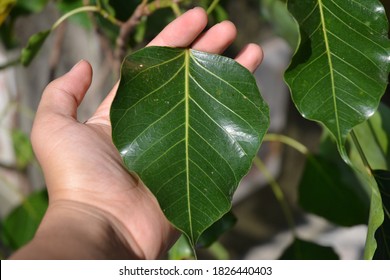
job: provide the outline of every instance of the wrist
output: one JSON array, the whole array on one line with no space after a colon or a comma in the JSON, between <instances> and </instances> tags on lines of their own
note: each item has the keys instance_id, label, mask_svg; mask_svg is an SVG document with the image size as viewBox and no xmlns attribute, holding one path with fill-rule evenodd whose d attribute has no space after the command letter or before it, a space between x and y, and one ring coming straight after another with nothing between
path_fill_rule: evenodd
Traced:
<instances>
[{"instance_id":1,"label":"wrist","mask_svg":"<svg viewBox=\"0 0 390 280\"><path fill-rule=\"evenodd\" d=\"M125 238L118 227L107 214L91 206L82 203L71 201L57 201L50 205L32 241L21 250L15 253L11 258L30 259L134 259L138 257L129 243L128 238Z\"/></svg>"}]
</instances>

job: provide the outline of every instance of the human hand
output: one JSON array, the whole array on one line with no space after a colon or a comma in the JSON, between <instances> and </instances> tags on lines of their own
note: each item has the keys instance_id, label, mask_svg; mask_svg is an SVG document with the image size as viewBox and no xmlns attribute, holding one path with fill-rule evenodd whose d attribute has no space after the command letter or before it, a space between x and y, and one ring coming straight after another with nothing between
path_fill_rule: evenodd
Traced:
<instances>
[{"instance_id":1,"label":"human hand","mask_svg":"<svg viewBox=\"0 0 390 280\"><path fill-rule=\"evenodd\" d=\"M153 259L161 257L175 241L178 235L162 213L155 198L139 179L130 174L124 167L119 154L112 142L109 115L110 106L115 95L117 86L111 91L92 117L84 123L77 122L77 109L91 84L92 76L91 66L86 61L81 61L66 74L49 84L43 93L34 124L31 137L34 150L43 170L50 198L49 207L33 241L16 254L12 258L72 258L76 259L89 258L130 258ZM203 9L196 8L187 12L168 25L155 39L150 42L149 46L191 47L198 50L213 53L221 53L231 44L237 34L233 24L227 21L217 24L202 34L207 22L207 15ZM262 60L262 51L257 45L250 44L241 51L236 60L251 71L255 70Z\"/></svg>"}]
</instances>

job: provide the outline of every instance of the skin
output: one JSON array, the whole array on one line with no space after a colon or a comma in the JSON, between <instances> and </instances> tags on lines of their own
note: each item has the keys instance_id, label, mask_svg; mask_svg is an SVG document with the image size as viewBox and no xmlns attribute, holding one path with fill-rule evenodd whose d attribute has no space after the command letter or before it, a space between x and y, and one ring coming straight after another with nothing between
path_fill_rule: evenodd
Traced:
<instances>
[{"instance_id":1,"label":"skin","mask_svg":"<svg viewBox=\"0 0 390 280\"><path fill-rule=\"evenodd\" d=\"M109 110L116 92L117 84L86 123L80 123L77 119L77 110L92 81L92 69L89 63L82 60L67 73L49 84L44 91L37 112L32 131L31 138L34 151L42 167L44 173L49 195L49 207L32 241L14 254L11 259L157 259L164 255L180 235L165 218L155 198L139 179L130 174L123 166L121 159L111 140L111 126L109 118ZM207 23L207 15L202 8L194 8L173 21L150 42L149 46L191 47L195 49L212 53L221 53L232 43L236 36L236 28L230 21L224 21L203 32ZM262 61L262 52L260 47L254 44L249 44L236 56L236 61L253 72Z\"/></svg>"}]
</instances>

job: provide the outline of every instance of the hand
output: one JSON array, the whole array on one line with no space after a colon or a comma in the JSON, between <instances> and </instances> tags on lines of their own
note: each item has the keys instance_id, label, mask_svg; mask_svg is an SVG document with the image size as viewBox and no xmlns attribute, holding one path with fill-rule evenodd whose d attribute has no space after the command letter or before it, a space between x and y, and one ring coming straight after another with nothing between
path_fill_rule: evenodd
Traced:
<instances>
[{"instance_id":1,"label":"hand","mask_svg":"<svg viewBox=\"0 0 390 280\"><path fill-rule=\"evenodd\" d=\"M85 123L77 122L77 109L90 85L92 78L92 68L86 61L81 61L66 74L49 84L43 93L34 124L31 137L34 150L43 170L50 198L49 207L33 241L15 254L12 258L79 259L133 258L152 259L161 257L177 239L178 233L165 218L155 198L139 179L134 177L123 167L121 159L111 140L111 127L109 117L109 111L117 86L111 91L92 117ZM236 36L236 29L231 22L226 21L216 25L202 33L207 23L207 16L203 9L195 8L187 12L168 25L149 45L154 46L191 47L195 49L213 53L221 53L229 46ZM251 71L255 70L262 58L261 48L254 44L249 44L235 59Z\"/></svg>"}]
</instances>

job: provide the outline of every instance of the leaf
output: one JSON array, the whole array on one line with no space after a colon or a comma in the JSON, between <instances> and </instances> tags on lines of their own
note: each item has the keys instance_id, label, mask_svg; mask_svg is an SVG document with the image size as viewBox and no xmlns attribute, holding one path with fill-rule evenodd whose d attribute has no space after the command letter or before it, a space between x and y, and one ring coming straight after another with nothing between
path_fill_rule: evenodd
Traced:
<instances>
[{"instance_id":1,"label":"leaf","mask_svg":"<svg viewBox=\"0 0 390 280\"><path fill-rule=\"evenodd\" d=\"M384 104L380 104L377 112L369 119L365 122L355 127L353 130L368 161L372 169L390 170L390 123L387 121L390 120L390 109ZM359 162L358 158L360 157L355 149L352 149L350 153L350 157L353 162Z\"/></svg>"},{"instance_id":2,"label":"leaf","mask_svg":"<svg viewBox=\"0 0 390 280\"><path fill-rule=\"evenodd\" d=\"M384 219L383 223L377 230L375 234L375 238L377 241L377 248L373 257L373 259L385 259L390 260L390 172L386 170L375 170L373 173L378 184L378 187L381 194L384 214Z\"/></svg>"},{"instance_id":3,"label":"leaf","mask_svg":"<svg viewBox=\"0 0 390 280\"><path fill-rule=\"evenodd\" d=\"M331 247L323 246L307 241L299 239L300 238L295 238L293 242L283 253L279 259L282 260L338 260L339 258L338 256Z\"/></svg>"},{"instance_id":4,"label":"leaf","mask_svg":"<svg viewBox=\"0 0 390 280\"><path fill-rule=\"evenodd\" d=\"M16 2L16 0L2 0L2 2L0 2L0 27L5 20L14 6Z\"/></svg>"},{"instance_id":5,"label":"leaf","mask_svg":"<svg viewBox=\"0 0 390 280\"><path fill-rule=\"evenodd\" d=\"M359 224L367 224L368 220L370 201L368 194L365 193L352 169L340 159L339 161L331 160L321 155L313 155L308 158L301 180L299 187L299 204L307 211L321 216L334 223L344 226L351 226Z\"/></svg>"},{"instance_id":6,"label":"leaf","mask_svg":"<svg viewBox=\"0 0 390 280\"><path fill-rule=\"evenodd\" d=\"M12 249L15 250L24 245L32 239L46 211L48 204L48 198L46 190L34 192L24 200L22 204L13 210L1 223L0 239L8 246Z\"/></svg>"},{"instance_id":7,"label":"leaf","mask_svg":"<svg viewBox=\"0 0 390 280\"><path fill-rule=\"evenodd\" d=\"M179 239L177 241L168 252L168 259L171 260L190 260L195 259L194 253L193 249L189 243L188 239L183 235L181 235Z\"/></svg>"},{"instance_id":8,"label":"leaf","mask_svg":"<svg viewBox=\"0 0 390 280\"><path fill-rule=\"evenodd\" d=\"M371 198L369 219L366 240L365 248L364 253L364 258L370 260L374 258L374 255L378 247L377 241L375 235L378 229L382 226L384 219L384 214L383 210L381 194L380 195L379 187L374 177L375 176L370 176L365 173L361 172L363 176L361 176L367 183L371 188Z\"/></svg>"},{"instance_id":9,"label":"leaf","mask_svg":"<svg viewBox=\"0 0 390 280\"><path fill-rule=\"evenodd\" d=\"M26 47L22 49L20 60L21 60L22 65L27 66L29 65L38 52L49 35L51 31L52 30L47 30L45 31L39 32L35 34L30 37Z\"/></svg>"},{"instance_id":10,"label":"leaf","mask_svg":"<svg viewBox=\"0 0 390 280\"><path fill-rule=\"evenodd\" d=\"M380 104L378 111L367 121L357 126L353 129L360 147L372 170L373 169L389 169L390 157L389 145L390 125L387 120L390 118L390 109L383 104ZM351 147L349 156L354 165L356 173L364 184L370 187L371 195L371 200L369 220L364 257L367 259L373 259L376 251L380 249L381 245L377 245L378 233L378 229L383 228L383 223L385 215L382 200L386 199L380 189L378 178L374 177L375 174L368 173L354 142L350 138L349 141Z\"/></svg>"},{"instance_id":11,"label":"leaf","mask_svg":"<svg viewBox=\"0 0 390 280\"><path fill-rule=\"evenodd\" d=\"M237 220L236 216L235 216L231 211L226 214L220 219L204 231L200 237L197 243L197 247L208 247L212 245L213 243L217 241L220 236L229 230L232 229L235 224L236 224Z\"/></svg>"},{"instance_id":12,"label":"leaf","mask_svg":"<svg viewBox=\"0 0 390 280\"><path fill-rule=\"evenodd\" d=\"M291 89L293 101L300 112L304 117L321 122L329 129L335 138L341 155L346 159L345 142L348 134L352 128L373 115L386 88L390 66L390 42L387 37L388 27L388 21L383 7L378 0L347 0L343 1L327 0L288 0L288 8L299 24L301 39L300 45L285 76L286 81Z\"/></svg>"},{"instance_id":13,"label":"leaf","mask_svg":"<svg viewBox=\"0 0 390 280\"><path fill-rule=\"evenodd\" d=\"M287 5L285 1L277 0L260 0L261 6L261 13L264 18L270 23L276 33L286 40L293 49L297 49L299 34L299 29L296 22L287 9Z\"/></svg>"},{"instance_id":14,"label":"leaf","mask_svg":"<svg viewBox=\"0 0 390 280\"><path fill-rule=\"evenodd\" d=\"M45 7L49 0L17 0L17 8L29 13L37 13L39 12Z\"/></svg>"},{"instance_id":15,"label":"leaf","mask_svg":"<svg viewBox=\"0 0 390 280\"><path fill-rule=\"evenodd\" d=\"M19 169L23 170L27 167L29 163L31 163L34 158L34 154L32 148L31 143L28 136L22 131L19 129L14 129L11 134L12 138L13 146L15 153L16 159L16 163Z\"/></svg>"},{"instance_id":16,"label":"leaf","mask_svg":"<svg viewBox=\"0 0 390 280\"><path fill-rule=\"evenodd\" d=\"M120 84L110 112L113 130L112 134L114 142L129 170L136 172L157 198L163 211L168 219L189 238L191 245L195 244L202 232L228 212L231 207L231 198L242 177L247 173L258 150L262 139L269 125L269 114L267 105L263 101L257 88L255 79L248 70L229 58L188 49L178 49L163 47L148 47L134 53L126 58L122 66Z\"/></svg>"}]
</instances>

